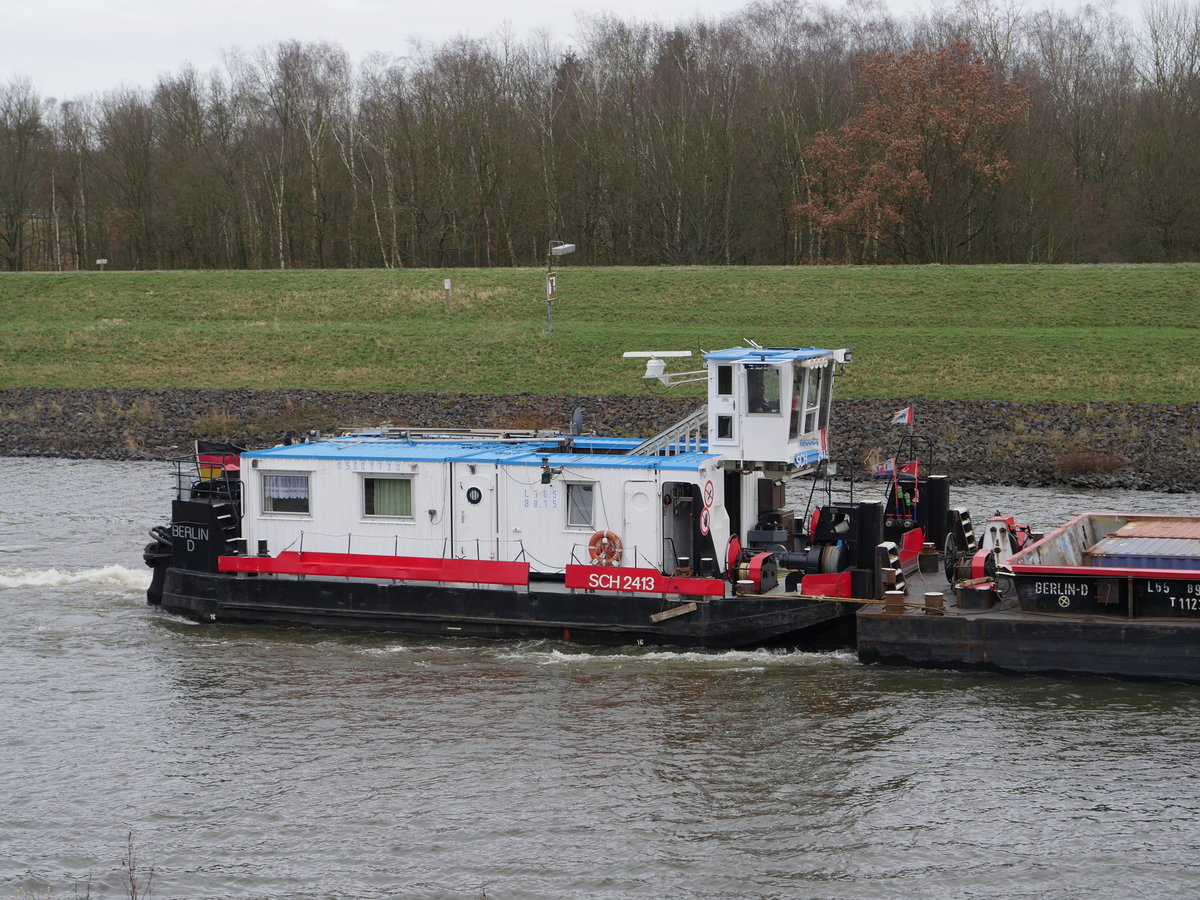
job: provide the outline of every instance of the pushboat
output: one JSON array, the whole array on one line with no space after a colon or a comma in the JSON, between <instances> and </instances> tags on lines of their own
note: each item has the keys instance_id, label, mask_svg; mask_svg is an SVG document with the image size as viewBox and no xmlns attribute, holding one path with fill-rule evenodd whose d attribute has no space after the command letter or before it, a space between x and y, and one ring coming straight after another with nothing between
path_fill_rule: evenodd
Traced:
<instances>
[{"instance_id":1,"label":"pushboat","mask_svg":"<svg viewBox=\"0 0 1200 900\"><path fill-rule=\"evenodd\" d=\"M969 514L949 508L950 480L924 470L893 476L886 499L864 500L833 486L838 463L828 452L834 378L852 361L849 350L749 345L706 353L701 370L670 374L665 360L688 352L627 352L646 360L645 381L659 388L705 381L708 402L663 432L643 440L586 433L579 412L559 431L349 428L335 436L309 435L262 450L198 443L196 455L176 462L171 522L153 529L144 557L154 572L147 599L165 610L205 622L317 626L476 637L543 638L587 643L732 648L776 642L816 646L841 630L849 642L858 605L903 588L905 576L952 532L969 532ZM808 496L806 509L788 508L788 487Z\"/></svg>"},{"instance_id":2,"label":"pushboat","mask_svg":"<svg viewBox=\"0 0 1200 900\"><path fill-rule=\"evenodd\" d=\"M666 360L688 352L627 352L647 359L644 380L658 389L705 381L707 402L675 424L644 441L585 432L580 411L560 430L352 428L333 436L289 434L278 446L250 451L228 443L197 442L196 454L174 460L175 495L170 523L154 527L143 557L153 571L148 602L201 622L346 628L465 637L546 639L593 644L632 644L724 649L771 644L794 647L855 646L861 663L1029 674L1077 674L1200 682L1200 517L1088 513L1043 536L998 511L975 533L969 510L950 506L950 479L932 472L933 443L906 431L891 459L875 469L889 479L884 492L864 501L828 451L834 379L852 362L849 350L751 346L706 353L702 370L668 374ZM789 504L789 496L806 498L803 510Z\"/></svg>"}]
</instances>

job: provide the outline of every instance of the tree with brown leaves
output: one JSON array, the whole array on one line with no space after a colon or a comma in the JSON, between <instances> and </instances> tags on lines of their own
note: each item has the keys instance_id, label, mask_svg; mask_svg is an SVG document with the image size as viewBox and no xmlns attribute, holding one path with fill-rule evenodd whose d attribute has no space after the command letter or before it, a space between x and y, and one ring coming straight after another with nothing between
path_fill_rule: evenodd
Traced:
<instances>
[{"instance_id":1,"label":"tree with brown leaves","mask_svg":"<svg viewBox=\"0 0 1200 900\"><path fill-rule=\"evenodd\" d=\"M839 130L817 134L806 152L808 199L795 209L809 232L809 255L812 260L839 258L847 262L941 262L976 261L987 254L973 244L989 224L989 203L1010 169L1003 146L1006 135L1027 106L1021 89L999 79L983 59L973 56L966 40L948 47L872 57L863 64L859 78L857 108Z\"/></svg>"}]
</instances>

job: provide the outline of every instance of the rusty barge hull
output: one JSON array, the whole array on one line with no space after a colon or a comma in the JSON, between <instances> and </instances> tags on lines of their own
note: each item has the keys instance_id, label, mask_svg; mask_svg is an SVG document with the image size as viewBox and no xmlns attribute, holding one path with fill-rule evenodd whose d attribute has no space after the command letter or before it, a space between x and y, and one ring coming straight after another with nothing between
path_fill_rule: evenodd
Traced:
<instances>
[{"instance_id":1,"label":"rusty barge hull","mask_svg":"<svg viewBox=\"0 0 1200 900\"><path fill-rule=\"evenodd\" d=\"M877 605L860 611L856 618L858 655L861 662L927 668L979 670L1011 674L1093 675L1146 680L1172 680L1200 684L1200 622L1176 619L1160 620L1087 617L1041 616L1007 609L969 614L949 608L944 616L931 616L912 609L901 615L887 615Z\"/></svg>"}]
</instances>

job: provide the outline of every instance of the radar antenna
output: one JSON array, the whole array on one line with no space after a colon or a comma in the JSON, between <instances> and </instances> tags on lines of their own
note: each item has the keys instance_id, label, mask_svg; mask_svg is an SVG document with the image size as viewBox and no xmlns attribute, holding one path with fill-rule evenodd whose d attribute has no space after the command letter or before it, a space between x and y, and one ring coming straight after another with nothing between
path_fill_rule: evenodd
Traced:
<instances>
[{"instance_id":1,"label":"radar antenna","mask_svg":"<svg viewBox=\"0 0 1200 900\"><path fill-rule=\"evenodd\" d=\"M677 373L666 373L665 358L687 358L692 356L691 351L629 351L622 354L626 358L647 358L646 368L643 378L648 388L656 388L660 383L665 390L679 384L703 381L708 378L705 370Z\"/></svg>"}]
</instances>

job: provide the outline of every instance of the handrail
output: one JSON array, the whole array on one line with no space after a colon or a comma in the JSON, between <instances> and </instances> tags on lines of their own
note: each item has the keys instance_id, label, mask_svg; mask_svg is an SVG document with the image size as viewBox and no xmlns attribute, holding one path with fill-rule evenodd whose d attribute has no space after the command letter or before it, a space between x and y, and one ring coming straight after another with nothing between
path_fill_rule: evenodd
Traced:
<instances>
[{"instance_id":1,"label":"handrail","mask_svg":"<svg viewBox=\"0 0 1200 900\"><path fill-rule=\"evenodd\" d=\"M660 455L671 456L689 452L701 452L706 443L702 435L707 429L707 405L703 405L682 419L630 450L629 455Z\"/></svg>"}]
</instances>

